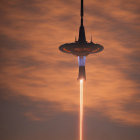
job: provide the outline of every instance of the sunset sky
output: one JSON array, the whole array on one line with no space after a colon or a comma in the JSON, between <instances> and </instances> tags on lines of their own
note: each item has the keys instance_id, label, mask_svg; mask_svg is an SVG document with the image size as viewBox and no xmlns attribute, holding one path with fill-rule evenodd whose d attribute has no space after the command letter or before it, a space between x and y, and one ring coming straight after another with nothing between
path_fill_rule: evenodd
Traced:
<instances>
[{"instance_id":1,"label":"sunset sky","mask_svg":"<svg viewBox=\"0 0 140 140\"><path fill-rule=\"evenodd\" d=\"M77 57L69 54L65 54L59 51L59 46L65 43L73 42L78 35L80 23L80 0L0 0L0 140L79 140L79 81L77 81L78 69ZM84 23L87 41L89 42L92 34L93 42L104 45L104 51L98 54L89 55L86 60L86 81L84 85L84 140L140 140L140 38L140 22L139 9L140 1L136 0L85 0L84 4L85 6Z\"/></svg>"}]
</instances>

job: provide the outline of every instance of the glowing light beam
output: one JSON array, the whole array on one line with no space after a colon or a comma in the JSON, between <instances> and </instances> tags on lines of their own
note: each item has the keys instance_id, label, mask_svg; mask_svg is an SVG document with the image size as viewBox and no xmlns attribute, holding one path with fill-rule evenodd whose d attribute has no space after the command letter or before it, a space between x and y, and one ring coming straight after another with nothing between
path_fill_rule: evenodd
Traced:
<instances>
[{"instance_id":1,"label":"glowing light beam","mask_svg":"<svg viewBox=\"0 0 140 140\"><path fill-rule=\"evenodd\" d=\"M80 140L83 140L83 80L80 80Z\"/></svg>"}]
</instances>

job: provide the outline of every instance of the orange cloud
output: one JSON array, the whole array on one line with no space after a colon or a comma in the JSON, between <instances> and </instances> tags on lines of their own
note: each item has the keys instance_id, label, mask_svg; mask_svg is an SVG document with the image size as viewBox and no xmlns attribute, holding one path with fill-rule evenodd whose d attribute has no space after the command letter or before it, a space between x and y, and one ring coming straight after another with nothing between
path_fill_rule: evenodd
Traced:
<instances>
[{"instance_id":1,"label":"orange cloud","mask_svg":"<svg viewBox=\"0 0 140 140\"><path fill-rule=\"evenodd\" d=\"M79 84L76 80L78 71L77 58L71 55L62 54L58 49L61 44L74 41L75 34L78 37L79 19L79 3L68 1L41 1L43 0L30 1L30 3L22 2L16 0L11 2L3 2L0 8L3 13L0 29L1 33L1 53L2 51L0 67L1 66L0 74L1 82L0 80L1 87L4 87L12 91L8 96L12 93L16 96L20 95L29 97L32 100L53 102L57 104L54 110L69 112L77 111L79 106ZM124 108L127 105L131 106L135 102L140 103L139 98L134 98L133 97L138 95L139 91L139 82L137 77L139 76L139 47L138 28L137 21L138 23L137 1L131 4L131 0L124 4L120 1L115 2L93 1L89 0L88 2L85 2L85 25L88 40L93 32L93 41L94 41L104 45L105 49L101 54L90 55L87 59L86 71L87 73L87 80L85 84L85 106L87 109L98 110L111 119L123 123L136 125L140 125L140 112L134 110L133 114L128 108ZM26 116L33 120L37 120L41 119L30 112L25 113ZM130 101L132 97L134 102ZM59 103L59 108L57 107Z\"/></svg>"}]
</instances>

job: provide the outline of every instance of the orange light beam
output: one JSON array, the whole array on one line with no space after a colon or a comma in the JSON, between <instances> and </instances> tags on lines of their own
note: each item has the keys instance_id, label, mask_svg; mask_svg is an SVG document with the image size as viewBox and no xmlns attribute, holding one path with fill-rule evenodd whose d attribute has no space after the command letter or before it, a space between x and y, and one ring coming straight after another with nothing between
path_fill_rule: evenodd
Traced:
<instances>
[{"instance_id":1,"label":"orange light beam","mask_svg":"<svg viewBox=\"0 0 140 140\"><path fill-rule=\"evenodd\" d=\"M83 80L80 80L80 140L83 140Z\"/></svg>"}]
</instances>

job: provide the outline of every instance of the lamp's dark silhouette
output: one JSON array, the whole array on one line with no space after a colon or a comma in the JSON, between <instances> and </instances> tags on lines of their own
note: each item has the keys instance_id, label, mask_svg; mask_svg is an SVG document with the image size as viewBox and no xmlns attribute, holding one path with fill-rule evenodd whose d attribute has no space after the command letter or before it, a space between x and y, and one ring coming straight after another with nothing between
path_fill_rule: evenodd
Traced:
<instances>
[{"instance_id":1,"label":"lamp's dark silhouette","mask_svg":"<svg viewBox=\"0 0 140 140\"><path fill-rule=\"evenodd\" d=\"M86 79L85 68L85 64L86 56L93 53L97 53L103 50L105 48L102 45L93 43L91 37L91 41L89 42L86 41L85 29L84 28L83 21L84 11L83 4L83 0L81 0L81 23L79 31L79 37L77 42L75 38L75 42L71 43L67 43L60 46L59 49L61 51L65 53L69 53L74 55L77 56L78 56L79 70L78 80L83 79L85 80Z\"/></svg>"}]
</instances>

